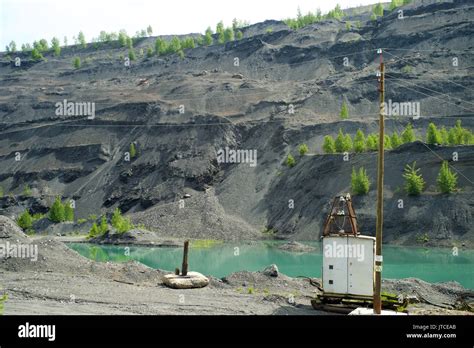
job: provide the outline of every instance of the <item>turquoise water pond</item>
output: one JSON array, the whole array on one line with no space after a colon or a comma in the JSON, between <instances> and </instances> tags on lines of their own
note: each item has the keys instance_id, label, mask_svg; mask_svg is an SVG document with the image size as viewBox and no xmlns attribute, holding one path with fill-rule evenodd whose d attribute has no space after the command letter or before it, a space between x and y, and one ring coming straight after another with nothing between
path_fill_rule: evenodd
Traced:
<instances>
[{"instance_id":1,"label":"turquoise water pond","mask_svg":"<svg viewBox=\"0 0 474 348\"><path fill-rule=\"evenodd\" d=\"M261 270L269 264L276 264L281 272L292 277L298 276L321 277L322 252L320 243L314 242L304 243L316 247L315 252L303 253L295 253L283 251L277 248L278 242L233 243L220 244L206 248L190 248L189 255L189 261L190 269L208 275L223 277L233 272L244 270L251 271ZM467 288L474 289L474 250L459 250L458 255L454 256L451 249L390 246L383 246L384 263L383 278L400 278L415 277L430 282L456 281ZM108 261L123 262L129 260L136 260L150 267L172 271L177 267L181 267L182 253L182 248L159 248L130 246L128 250L125 246L97 245L82 243L70 243L69 246L84 256L97 261Z\"/></svg>"}]
</instances>

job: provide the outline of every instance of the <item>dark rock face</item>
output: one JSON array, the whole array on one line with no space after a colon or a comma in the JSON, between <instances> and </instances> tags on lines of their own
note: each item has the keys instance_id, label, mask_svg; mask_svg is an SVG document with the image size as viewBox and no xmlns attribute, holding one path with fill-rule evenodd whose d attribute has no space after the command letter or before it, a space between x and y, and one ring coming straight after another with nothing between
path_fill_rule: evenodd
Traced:
<instances>
[{"instance_id":1,"label":"dark rock face","mask_svg":"<svg viewBox=\"0 0 474 348\"><path fill-rule=\"evenodd\" d=\"M375 73L379 67L376 48L383 47L386 66L386 98L396 102L420 102L420 119L387 116L387 133L398 132L410 121L421 139L430 121L451 128L459 118L464 127L472 129L474 124L471 105L473 86L469 68L474 44L474 7L470 1L427 5L409 5L404 10L405 20L399 20L395 13L388 13L378 21L367 21L370 14L353 12L346 20L361 21L360 28L346 29L344 21L328 20L294 31L279 21L267 21L244 29L244 40L187 50L182 60L175 56L140 58L128 69L115 59L122 51L110 45L84 51L64 48L61 57L47 56L49 62L32 62L25 53L17 53L25 63L17 70L8 62L0 65L0 182L5 197L0 198L0 214L15 215L28 208L34 212L44 212L56 195L76 199L76 218L109 212L118 207L136 223L141 223L163 235L203 238L252 239L265 237L260 231L271 228L276 238L318 240L332 197L350 191L351 168L365 166L371 180L371 190L367 196L353 198L362 233L373 235L375 222L376 153L350 154L348 162L340 155L323 155L321 149L324 135L336 136L339 129L354 136L358 128L368 133L377 131L378 95ZM417 142L386 152L384 241L388 243L418 244L422 235L424 244L451 246L459 244L474 246L472 179L474 175L473 146L429 147ZM450 195L436 193L436 179L441 162L440 158L451 159L451 163L462 175L457 176L461 192ZM403 193L403 167L416 160L427 183L427 192L419 197L410 197ZM95 117L56 115L55 104L65 99L74 102L95 102ZM256 150L258 164L217 162L217 150L227 148L237 150ZM95 56L93 61L81 69L72 69L71 59L86 54ZM349 119L342 121L339 116L343 99L349 104ZM137 50L153 44L154 38L146 38L136 42ZM20 197L26 184L34 190L33 198ZM284 164L290 152L298 163L291 169ZM302 157L297 154L300 144L308 144L309 153ZM126 160L132 142L136 148L137 156ZM451 64L454 57L461 63L456 67ZM181 202L185 192L192 197ZM452 161L454 151L460 160Z\"/></svg>"}]
</instances>

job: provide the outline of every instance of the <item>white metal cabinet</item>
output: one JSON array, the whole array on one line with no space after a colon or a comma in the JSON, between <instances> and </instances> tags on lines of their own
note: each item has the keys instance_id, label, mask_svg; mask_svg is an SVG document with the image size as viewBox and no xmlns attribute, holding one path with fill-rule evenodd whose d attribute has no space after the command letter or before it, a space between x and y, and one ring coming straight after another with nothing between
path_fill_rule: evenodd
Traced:
<instances>
[{"instance_id":1,"label":"white metal cabinet","mask_svg":"<svg viewBox=\"0 0 474 348\"><path fill-rule=\"evenodd\" d=\"M322 276L324 293L349 294L361 296L372 297L373 293L374 265L375 243L375 238L368 236L356 236L346 235L342 236L335 235L323 237L323 269Z\"/></svg>"}]
</instances>

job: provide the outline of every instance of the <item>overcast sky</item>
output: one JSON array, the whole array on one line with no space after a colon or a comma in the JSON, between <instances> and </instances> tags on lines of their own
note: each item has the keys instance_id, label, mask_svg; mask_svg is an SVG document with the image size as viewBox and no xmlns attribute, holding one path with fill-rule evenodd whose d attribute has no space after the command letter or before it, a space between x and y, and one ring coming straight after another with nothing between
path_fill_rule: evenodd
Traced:
<instances>
[{"instance_id":1,"label":"overcast sky","mask_svg":"<svg viewBox=\"0 0 474 348\"><path fill-rule=\"evenodd\" d=\"M325 13L334 7L337 2L316 0L171 0L167 1L151 0L0 0L0 51L12 40L16 41L18 50L21 44L44 38L49 41L55 36L59 38L62 44L64 36L68 36L69 44L81 29L84 33L87 41L97 36L101 30L117 32L124 28L131 36L138 30L144 29L150 24L154 30L153 35L172 34L185 34L193 32L203 32L209 25L214 29L217 22L223 20L226 25L230 25L233 17L254 23L269 19L282 19L295 16L298 6L303 12L314 11L319 8ZM375 4L378 0L339 0L342 8L354 7L363 4Z\"/></svg>"}]
</instances>

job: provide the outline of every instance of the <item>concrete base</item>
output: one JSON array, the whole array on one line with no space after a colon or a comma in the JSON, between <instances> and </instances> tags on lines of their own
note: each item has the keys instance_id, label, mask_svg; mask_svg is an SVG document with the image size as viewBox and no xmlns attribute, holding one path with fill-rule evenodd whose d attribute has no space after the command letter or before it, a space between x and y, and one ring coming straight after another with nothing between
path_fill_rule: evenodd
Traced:
<instances>
[{"instance_id":1,"label":"concrete base","mask_svg":"<svg viewBox=\"0 0 474 348\"><path fill-rule=\"evenodd\" d=\"M368 308L360 307L356 309L349 313L349 315L378 315L376 314L375 314L372 308ZM390 310L382 310L380 315L409 315L406 313L398 312Z\"/></svg>"},{"instance_id":2,"label":"concrete base","mask_svg":"<svg viewBox=\"0 0 474 348\"><path fill-rule=\"evenodd\" d=\"M177 275L171 274L165 275L162 280L165 285L171 288L178 289L184 289L201 288L207 286L209 283L209 279L203 275L197 272L188 272L186 276Z\"/></svg>"}]
</instances>

